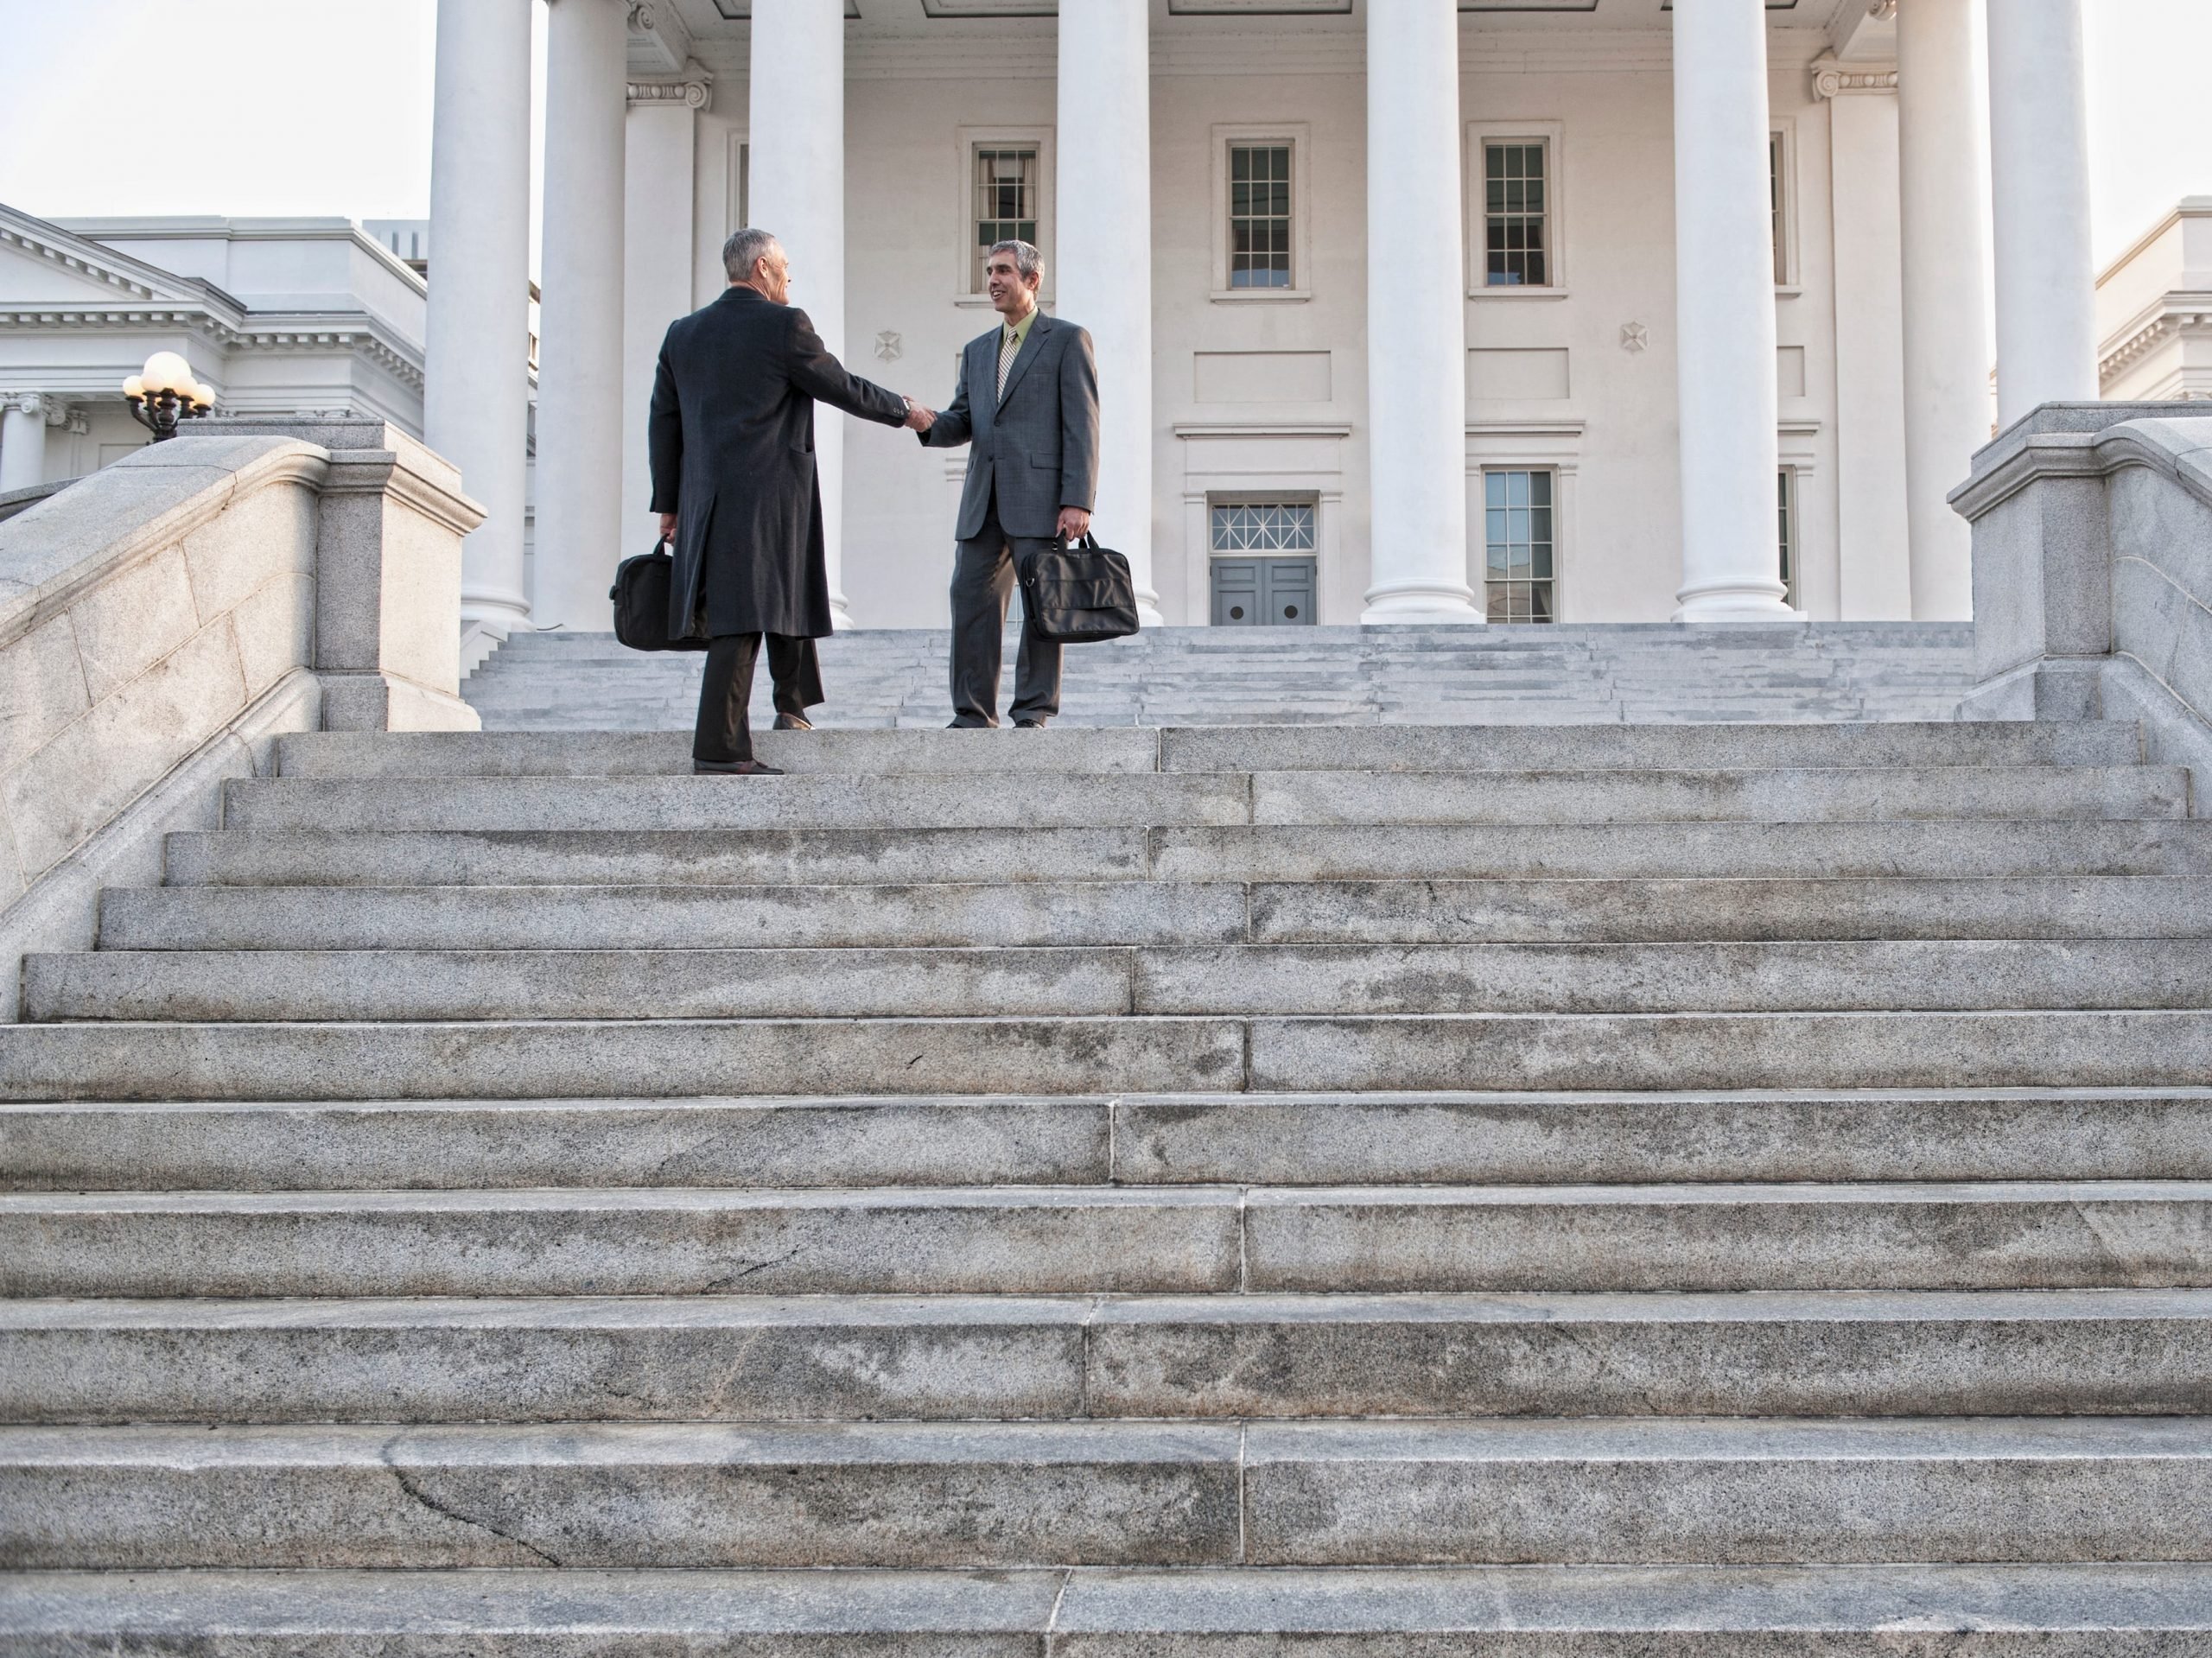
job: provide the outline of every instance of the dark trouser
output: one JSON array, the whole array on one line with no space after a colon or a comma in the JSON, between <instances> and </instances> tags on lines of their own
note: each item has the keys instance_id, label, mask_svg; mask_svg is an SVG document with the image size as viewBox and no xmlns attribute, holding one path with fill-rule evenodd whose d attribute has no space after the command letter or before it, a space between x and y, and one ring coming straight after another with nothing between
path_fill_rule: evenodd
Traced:
<instances>
[{"instance_id":1,"label":"dark trouser","mask_svg":"<svg viewBox=\"0 0 2212 1658\"><path fill-rule=\"evenodd\" d=\"M715 636L706 656L694 741L694 759L722 763L744 762L753 758L747 711L761 633ZM766 634L775 709L781 714L803 715L806 708L824 701L815 641L811 638Z\"/></svg>"},{"instance_id":2,"label":"dark trouser","mask_svg":"<svg viewBox=\"0 0 2212 1658\"><path fill-rule=\"evenodd\" d=\"M950 689L956 726L995 727L1003 626L1016 573L1032 556L1052 547L1051 538L1007 537L1000 526L994 500L980 536L959 542L950 592L951 614ZM1058 641L1039 638L1025 625L1017 657L1015 694L1010 712L1014 720L1049 717L1058 712L1063 647Z\"/></svg>"}]
</instances>

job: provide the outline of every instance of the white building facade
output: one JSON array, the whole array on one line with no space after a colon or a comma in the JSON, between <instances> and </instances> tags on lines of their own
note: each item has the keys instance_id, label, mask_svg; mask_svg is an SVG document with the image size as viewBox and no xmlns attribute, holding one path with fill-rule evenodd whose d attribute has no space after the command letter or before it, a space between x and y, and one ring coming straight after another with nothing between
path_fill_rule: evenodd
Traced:
<instances>
[{"instance_id":1,"label":"white building facade","mask_svg":"<svg viewBox=\"0 0 2212 1658\"><path fill-rule=\"evenodd\" d=\"M82 475L148 441L121 396L121 383L157 350L181 353L227 413L272 416L334 412L372 416L419 434L423 410L424 294L423 278L347 220L195 218L75 219L50 223L0 204L0 492Z\"/></svg>"},{"instance_id":2,"label":"white building facade","mask_svg":"<svg viewBox=\"0 0 2212 1658\"><path fill-rule=\"evenodd\" d=\"M935 406L949 400L959 346L996 321L980 289L981 250L1002 235L1041 245L1047 307L1090 328L1099 349L1105 437L1097 533L1130 556L1152 619L1176 624L1958 619L1969 611L1967 532L1945 501L1999 414L2098 393L2100 323L2089 257L2079 0L440 0L422 430L491 514L468 542L462 617L494 634L518 625L603 628L612 569L652 538L644 429L655 355L667 323L721 291L721 242L741 224L774 229L792 256L795 297L852 368ZM923 450L906 433L824 417L817 435L841 624L942 626L962 454ZM528 306L531 17L550 8L534 480ZM1997 315L1977 276L1994 251Z\"/></svg>"}]
</instances>

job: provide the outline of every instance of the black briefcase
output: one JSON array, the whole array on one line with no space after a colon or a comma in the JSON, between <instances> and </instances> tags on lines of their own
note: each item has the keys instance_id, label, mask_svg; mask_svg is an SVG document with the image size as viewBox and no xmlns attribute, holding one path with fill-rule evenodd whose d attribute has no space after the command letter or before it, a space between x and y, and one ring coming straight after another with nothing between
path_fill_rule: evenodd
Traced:
<instances>
[{"instance_id":1,"label":"black briefcase","mask_svg":"<svg viewBox=\"0 0 2212 1658\"><path fill-rule=\"evenodd\" d=\"M1121 553L1100 547L1088 533L1072 547L1057 537L1050 549L1033 556L1020 573L1028 627L1037 637L1065 644L1099 642L1136 634L1140 626L1134 585L1127 560Z\"/></svg>"},{"instance_id":2,"label":"black briefcase","mask_svg":"<svg viewBox=\"0 0 2212 1658\"><path fill-rule=\"evenodd\" d=\"M620 564L609 595L613 606L613 630L619 643L635 651L657 651L708 649L707 638L671 639L670 621L673 560L664 542L658 542L648 554L627 558Z\"/></svg>"}]
</instances>

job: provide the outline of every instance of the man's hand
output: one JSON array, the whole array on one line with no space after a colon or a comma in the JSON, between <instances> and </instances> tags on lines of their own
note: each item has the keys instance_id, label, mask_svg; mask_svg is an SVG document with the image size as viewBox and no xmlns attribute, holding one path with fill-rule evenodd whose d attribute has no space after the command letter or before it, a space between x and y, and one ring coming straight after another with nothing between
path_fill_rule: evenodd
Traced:
<instances>
[{"instance_id":1,"label":"man's hand","mask_svg":"<svg viewBox=\"0 0 2212 1658\"><path fill-rule=\"evenodd\" d=\"M674 513L663 513L658 516L662 540L672 542L677 524L677 515Z\"/></svg>"},{"instance_id":2,"label":"man's hand","mask_svg":"<svg viewBox=\"0 0 2212 1658\"><path fill-rule=\"evenodd\" d=\"M1064 506L1060 511L1058 520L1058 534L1060 537L1071 542L1081 538L1089 532L1091 518L1090 511L1073 506Z\"/></svg>"},{"instance_id":3,"label":"man's hand","mask_svg":"<svg viewBox=\"0 0 2212 1658\"><path fill-rule=\"evenodd\" d=\"M936 417L935 412L907 397L904 399L906 411L903 424L908 429L918 432L927 432L934 423Z\"/></svg>"}]
</instances>

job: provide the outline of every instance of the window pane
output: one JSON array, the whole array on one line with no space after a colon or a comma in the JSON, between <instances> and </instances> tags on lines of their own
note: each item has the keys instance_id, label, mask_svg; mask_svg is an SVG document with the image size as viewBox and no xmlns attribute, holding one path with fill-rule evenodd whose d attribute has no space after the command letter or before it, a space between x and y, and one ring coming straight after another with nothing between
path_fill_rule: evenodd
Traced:
<instances>
[{"instance_id":1,"label":"window pane","mask_svg":"<svg viewBox=\"0 0 2212 1658\"><path fill-rule=\"evenodd\" d=\"M1485 283L1487 286L1548 285L1546 217L1548 210L1546 180L1547 148L1541 142L1485 142L1484 149Z\"/></svg>"},{"instance_id":2,"label":"window pane","mask_svg":"<svg viewBox=\"0 0 2212 1658\"><path fill-rule=\"evenodd\" d=\"M1230 149L1229 237L1229 281L1231 288L1288 288L1294 280L1291 266L1292 226L1291 150L1288 145L1234 144Z\"/></svg>"},{"instance_id":3,"label":"window pane","mask_svg":"<svg viewBox=\"0 0 2212 1658\"><path fill-rule=\"evenodd\" d=\"M1547 623L1554 619L1553 583L1554 574L1553 474L1542 470L1496 469L1484 473L1484 511L1485 612L1491 620L1505 623Z\"/></svg>"},{"instance_id":4,"label":"window pane","mask_svg":"<svg viewBox=\"0 0 2212 1658\"><path fill-rule=\"evenodd\" d=\"M1034 242L1039 213L1039 152L1034 147L978 146L975 152L975 252L971 270L972 287L978 292L984 287L984 268L989 247L1001 240L1015 239Z\"/></svg>"}]
</instances>

